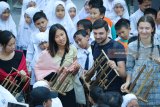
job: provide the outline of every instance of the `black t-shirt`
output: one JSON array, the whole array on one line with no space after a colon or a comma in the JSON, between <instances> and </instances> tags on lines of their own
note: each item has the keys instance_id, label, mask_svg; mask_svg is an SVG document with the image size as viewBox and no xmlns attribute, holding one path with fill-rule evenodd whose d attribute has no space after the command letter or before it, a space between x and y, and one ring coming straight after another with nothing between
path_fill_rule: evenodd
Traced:
<instances>
[{"instance_id":1,"label":"black t-shirt","mask_svg":"<svg viewBox=\"0 0 160 107\"><path fill-rule=\"evenodd\" d=\"M0 58L0 68L4 70L6 73L10 73L10 72L12 69L12 67L16 69L18 69L20 63L22 58L23 53L18 51L15 51L15 54L13 58L9 60L4 61L6 60L1 60Z\"/></svg>"},{"instance_id":2,"label":"black t-shirt","mask_svg":"<svg viewBox=\"0 0 160 107\"><path fill-rule=\"evenodd\" d=\"M98 45L95 41L95 43L92 48L92 52L94 60L95 61L101 53L102 48L110 60L116 61L115 62L117 65L117 62L122 61L126 61L125 49L124 49L123 45L122 45L119 43L113 40L110 40L107 44L100 46L102 45ZM107 89L107 91L119 91L120 93L120 88L123 83L124 82L122 78L118 77L116 77L116 79L111 83ZM116 75L114 71L111 71L110 75L109 73L107 80L108 78L108 84L110 80L111 81L115 75ZM106 72L109 72L109 68ZM105 62L108 60L106 59L107 60L103 62Z\"/></svg>"}]
</instances>

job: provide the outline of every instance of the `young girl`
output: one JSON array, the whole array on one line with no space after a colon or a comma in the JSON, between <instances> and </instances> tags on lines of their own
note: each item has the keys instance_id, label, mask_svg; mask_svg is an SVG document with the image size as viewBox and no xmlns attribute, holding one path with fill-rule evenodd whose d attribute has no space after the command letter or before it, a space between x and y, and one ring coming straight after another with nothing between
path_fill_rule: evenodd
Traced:
<instances>
[{"instance_id":1,"label":"young girl","mask_svg":"<svg viewBox=\"0 0 160 107\"><path fill-rule=\"evenodd\" d=\"M10 7L8 3L1 1L0 4L0 30L6 30L10 31L17 37L16 25L13 19L12 18L11 14L10 13Z\"/></svg>"},{"instance_id":2,"label":"young girl","mask_svg":"<svg viewBox=\"0 0 160 107\"><path fill-rule=\"evenodd\" d=\"M38 57L40 52L45 49L47 48L48 37L48 33L49 31L47 27L48 21L46 16L43 12L39 11L41 12L37 12L33 17L33 19L35 26L40 30L38 31L34 31L36 32L32 33L30 42L27 49L27 54L26 56L28 57L26 57L28 65L29 65L29 70L31 73L31 83L29 84L33 85L35 83L34 68L35 63Z\"/></svg>"},{"instance_id":3,"label":"young girl","mask_svg":"<svg viewBox=\"0 0 160 107\"><path fill-rule=\"evenodd\" d=\"M129 19L129 15L126 3L124 2L126 1L120 0L114 0L113 4L114 16L112 20L114 24L120 19L122 18Z\"/></svg>"},{"instance_id":4,"label":"young girl","mask_svg":"<svg viewBox=\"0 0 160 107\"><path fill-rule=\"evenodd\" d=\"M77 14L77 10L76 5L72 2L70 2L66 4L66 9L68 12L73 22L73 23L75 26L76 28L76 25L79 20L79 16Z\"/></svg>"},{"instance_id":5,"label":"young girl","mask_svg":"<svg viewBox=\"0 0 160 107\"><path fill-rule=\"evenodd\" d=\"M74 46L69 44L69 39L67 35L67 33L65 29L62 25L58 24L54 24L56 25L52 25L49 31L49 46L47 50L43 51L39 58L39 59L36 64L35 69L36 79L39 80L43 79L47 76L53 72L58 72L58 69L59 71L61 67L65 67L65 69L69 67L77 58L76 59L77 54L77 50ZM70 79L69 88L67 88L65 96L60 94L59 93L59 97L62 102L63 107L76 107L75 93L74 90L73 86L74 82L74 76L73 74L69 77ZM75 68L72 70L71 71L75 72L79 69L79 65L77 64L75 64ZM49 81L52 78L48 78ZM65 71L68 72L70 71ZM64 71L63 73L65 74Z\"/></svg>"},{"instance_id":6,"label":"young girl","mask_svg":"<svg viewBox=\"0 0 160 107\"><path fill-rule=\"evenodd\" d=\"M65 27L66 30L71 44L72 43L74 42L73 38L74 32L75 34L76 29L67 11L66 10L65 5L63 1L55 1L57 2L51 1L50 4L51 6L49 7L54 7L49 11L47 12L50 12L46 14L50 15L48 17L51 25L54 24L58 23Z\"/></svg>"},{"instance_id":7,"label":"young girl","mask_svg":"<svg viewBox=\"0 0 160 107\"><path fill-rule=\"evenodd\" d=\"M90 15L89 10L89 4L88 6L89 0L86 0L84 6L80 11L79 14L78 14L80 19L84 19L88 17Z\"/></svg>"},{"instance_id":8,"label":"young girl","mask_svg":"<svg viewBox=\"0 0 160 107\"><path fill-rule=\"evenodd\" d=\"M23 50L24 54L26 55L27 48L30 41L30 37L32 33L36 30L37 30L34 24L33 20L33 16L37 11L38 13L38 9L33 7L29 7L24 13L24 21L26 21L22 24L21 25L19 28L18 33L17 49L22 50Z\"/></svg>"},{"instance_id":9,"label":"young girl","mask_svg":"<svg viewBox=\"0 0 160 107\"><path fill-rule=\"evenodd\" d=\"M127 64L126 66L128 74L131 74L132 79L132 83L134 81L139 72L137 72L145 63L146 67L138 80L135 87L133 91L135 92L139 89L141 84L143 83L146 78L146 73L148 73L151 69L152 67L153 71L152 74L150 76L149 80L150 80L154 81L154 84L150 91L149 95L148 96L148 103L146 103L140 102L140 106L149 106L151 107L160 105L160 101L159 103L160 97L160 84L159 80L160 76L159 72L160 68L159 69L160 59L160 46L158 42L154 39L155 29L155 23L152 17L148 16L145 16L141 17L137 24L138 32L138 40L135 41L130 43L128 47L129 49L129 53L132 53L127 55ZM147 88L147 85L146 87L145 85L143 89L148 89ZM145 84L150 84L150 81L146 81L148 82ZM143 96L143 91L142 89L142 93L139 94ZM136 52L133 52L134 51Z\"/></svg>"}]
</instances>

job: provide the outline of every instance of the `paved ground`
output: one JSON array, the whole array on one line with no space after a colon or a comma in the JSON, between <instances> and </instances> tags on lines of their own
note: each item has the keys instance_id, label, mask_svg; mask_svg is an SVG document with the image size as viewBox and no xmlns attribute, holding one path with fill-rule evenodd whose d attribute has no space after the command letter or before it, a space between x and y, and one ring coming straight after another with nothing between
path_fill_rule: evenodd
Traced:
<instances>
[{"instance_id":1,"label":"paved ground","mask_svg":"<svg viewBox=\"0 0 160 107\"><path fill-rule=\"evenodd\" d=\"M16 8L14 7L16 3L16 0L12 0L14 1L10 0L11 8L12 9L11 12L13 18L16 24L17 25L18 25L20 17L21 12L21 8ZM83 7L85 0L72 0L76 5L78 9L78 11Z\"/></svg>"}]
</instances>

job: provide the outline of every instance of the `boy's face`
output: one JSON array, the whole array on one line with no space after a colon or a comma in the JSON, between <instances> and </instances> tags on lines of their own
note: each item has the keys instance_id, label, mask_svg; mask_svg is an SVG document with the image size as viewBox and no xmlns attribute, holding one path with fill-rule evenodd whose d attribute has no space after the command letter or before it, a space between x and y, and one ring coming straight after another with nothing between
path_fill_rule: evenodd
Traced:
<instances>
[{"instance_id":1,"label":"boy's face","mask_svg":"<svg viewBox=\"0 0 160 107\"><path fill-rule=\"evenodd\" d=\"M47 28L48 20L42 17L43 18L38 19L35 23L35 25L39 30L41 32L45 32Z\"/></svg>"},{"instance_id":2,"label":"boy's face","mask_svg":"<svg viewBox=\"0 0 160 107\"><path fill-rule=\"evenodd\" d=\"M69 14L72 20L76 15L76 9L73 7L69 9Z\"/></svg>"},{"instance_id":3,"label":"boy's face","mask_svg":"<svg viewBox=\"0 0 160 107\"><path fill-rule=\"evenodd\" d=\"M151 0L144 0L142 4L139 5L139 8L144 12L145 9L150 8L151 8L151 2L152 4Z\"/></svg>"},{"instance_id":4,"label":"boy's face","mask_svg":"<svg viewBox=\"0 0 160 107\"><path fill-rule=\"evenodd\" d=\"M8 20L8 19L10 15L10 11L11 10L7 9L1 14L1 19L5 21Z\"/></svg>"},{"instance_id":5,"label":"boy's face","mask_svg":"<svg viewBox=\"0 0 160 107\"><path fill-rule=\"evenodd\" d=\"M88 45L89 37L87 34L86 37L85 37L80 34L75 37L77 38L74 38L75 42L77 43L79 47L83 49L87 49Z\"/></svg>"},{"instance_id":6,"label":"boy's face","mask_svg":"<svg viewBox=\"0 0 160 107\"><path fill-rule=\"evenodd\" d=\"M61 4L57 6L56 9L56 16L60 19L64 18L65 14L65 9L64 8Z\"/></svg>"},{"instance_id":7,"label":"boy's face","mask_svg":"<svg viewBox=\"0 0 160 107\"><path fill-rule=\"evenodd\" d=\"M130 31L130 28L122 27L122 28L116 31L118 36L125 40L128 40Z\"/></svg>"},{"instance_id":8,"label":"boy's face","mask_svg":"<svg viewBox=\"0 0 160 107\"><path fill-rule=\"evenodd\" d=\"M31 24L32 22L31 18L28 16L30 15L24 14L24 17L27 24Z\"/></svg>"},{"instance_id":9,"label":"boy's face","mask_svg":"<svg viewBox=\"0 0 160 107\"><path fill-rule=\"evenodd\" d=\"M92 23L96 20L104 17L100 14L100 12L98 8L91 8L90 13L90 15Z\"/></svg>"}]
</instances>

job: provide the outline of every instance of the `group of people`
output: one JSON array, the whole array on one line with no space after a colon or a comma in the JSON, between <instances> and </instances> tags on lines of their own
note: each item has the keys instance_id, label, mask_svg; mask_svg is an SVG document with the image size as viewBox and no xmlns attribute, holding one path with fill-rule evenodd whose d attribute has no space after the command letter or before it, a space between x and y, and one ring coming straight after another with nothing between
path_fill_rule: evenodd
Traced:
<instances>
[{"instance_id":1,"label":"group of people","mask_svg":"<svg viewBox=\"0 0 160 107\"><path fill-rule=\"evenodd\" d=\"M10 7L8 3L1 1L0 4L0 83L3 90L7 87L3 83L9 77L9 81L23 82L23 86L18 87L17 90L23 97L23 99L33 107L103 107L160 107L160 73L159 75L160 67L160 9L158 10L151 8L152 0L138 0L139 8L136 12L129 16L128 9L125 0L86 0L83 7L79 13L75 4L70 0L23 0L21 15L17 32L16 25L12 19ZM108 65L111 69L109 74L105 81L110 81L108 87L104 89L95 84L90 86L86 93L86 86L84 89L84 82L81 78L91 70L97 64L97 60L101 54L103 50L109 59L105 59ZM95 81L98 77L98 72L96 72L90 81ZM63 86L65 95L58 90L59 86ZM4 93L0 93L1 103L5 105L4 101L1 97ZM114 80L115 71L117 71L118 75ZM143 96L145 96L148 102L144 102ZM56 81L56 88L52 85ZM150 92L145 95L146 89ZM143 71L140 69L145 65ZM136 81L134 88L132 85ZM16 101L21 101L18 97ZM128 90L132 87L132 90Z\"/></svg>"}]
</instances>

